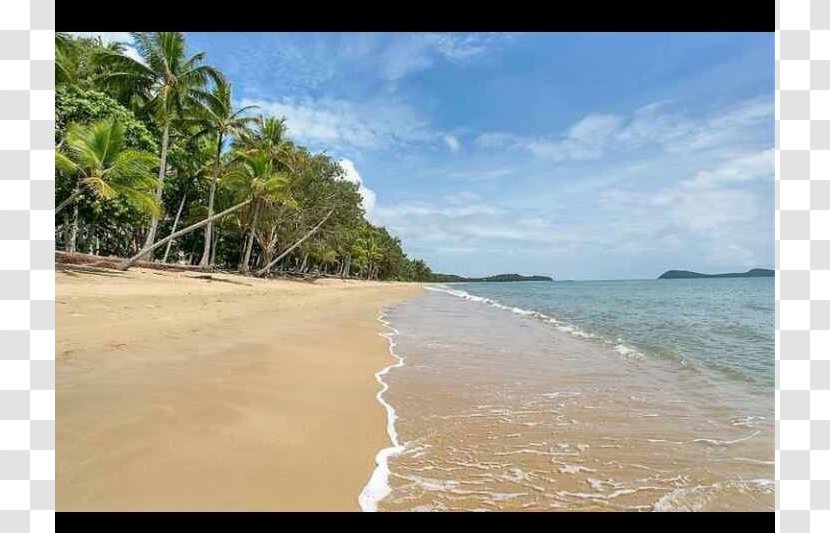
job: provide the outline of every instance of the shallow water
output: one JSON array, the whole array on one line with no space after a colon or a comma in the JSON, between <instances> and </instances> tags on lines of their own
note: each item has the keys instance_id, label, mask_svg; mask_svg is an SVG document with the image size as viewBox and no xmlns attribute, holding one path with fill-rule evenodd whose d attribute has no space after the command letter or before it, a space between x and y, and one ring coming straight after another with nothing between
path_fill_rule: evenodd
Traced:
<instances>
[{"instance_id":1,"label":"shallow water","mask_svg":"<svg viewBox=\"0 0 830 533\"><path fill-rule=\"evenodd\" d=\"M737 349L727 342L716 359L717 316L697 308L688 312L676 306L673 320L701 324L698 314L708 321L698 332L666 330L659 346L674 346L677 358L649 348L655 341L621 325L623 309L605 310L607 326L584 310L565 319L554 314L554 305L529 304L525 284L504 284L518 287L462 287L488 300L457 292L459 286L446 287L387 310L384 317L397 331L394 350L405 362L382 377L388 388L383 397L397 411L396 430L404 451L389 458L391 492L377 506L382 510L773 510L773 389L764 376L765 356L773 362L773 347L759 344L748 352L745 372ZM710 343L694 343L687 340L691 335L710 336ZM630 288L628 298L645 298ZM722 316L732 317L722 300ZM616 299L608 297L608 306L617 307ZM766 331L759 320L758 333Z\"/></svg>"}]
</instances>

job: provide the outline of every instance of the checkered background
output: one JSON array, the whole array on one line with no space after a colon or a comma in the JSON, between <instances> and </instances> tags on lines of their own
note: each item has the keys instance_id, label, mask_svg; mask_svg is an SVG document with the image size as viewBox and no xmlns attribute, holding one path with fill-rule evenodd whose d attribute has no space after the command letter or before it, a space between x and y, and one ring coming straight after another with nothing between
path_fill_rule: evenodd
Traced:
<instances>
[{"instance_id":1,"label":"checkered background","mask_svg":"<svg viewBox=\"0 0 830 533\"><path fill-rule=\"evenodd\" d=\"M777 509L776 530L786 533L830 533L830 0L779 0L776 16L776 149L777 202L776 207L777 275L776 355L777 359L776 400L777 425L776 451Z\"/></svg>"},{"instance_id":2,"label":"checkered background","mask_svg":"<svg viewBox=\"0 0 830 533\"><path fill-rule=\"evenodd\" d=\"M54 111L54 0L1 0L0 5L0 533L45 532L54 530L55 429L54 352Z\"/></svg>"},{"instance_id":3,"label":"checkered background","mask_svg":"<svg viewBox=\"0 0 830 533\"><path fill-rule=\"evenodd\" d=\"M0 5L0 532L6 533L54 531L54 442L54 152L54 0L4 0ZM781 0L776 6L776 182L777 298L776 337L777 374L775 399L778 422L776 444L776 531L787 533L830 533L830 0Z\"/></svg>"}]
</instances>

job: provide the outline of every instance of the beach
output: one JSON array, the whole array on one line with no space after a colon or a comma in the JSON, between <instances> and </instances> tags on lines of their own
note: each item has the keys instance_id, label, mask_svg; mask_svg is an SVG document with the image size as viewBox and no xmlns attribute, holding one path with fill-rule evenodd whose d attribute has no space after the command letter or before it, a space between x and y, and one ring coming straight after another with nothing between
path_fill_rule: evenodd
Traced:
<instances>
[{"instance_id":1,"label":"beach","mask_svg":"<svg viewBox=\"0 0 830 533\"><path fill-rule=\"evenodd\" d=\"M374 373L393 363L378 315L382 308L418 295L423 289L417 284L320 279L313 282L269 280L221 274L174 273L138 269L126 272L59 265L56 286L56 508L63 510L359 510L358 497L373 471L376 452L389 445L384 407L375 399L380 387Z\"/></svg>"},{"instance_id":2,"label":"beach","mask_svg":"<svg viewBox=\"0 0 830 533\"><path fill-rule=\"evenodd\" d=\"M383 378L389 389L382 397L397 411L396 432L403 448L389 460L390 492L378 505L380 511L551 511L770 511L774 509L774 417L772 371L773 280L739 280L635 281L555 283L475 283L428 287L424 296L390 306L383 317L395 330L394 351L404 362ZM673 316L664 311L665 306L682 310Z\"/></svg>"}]
</instances>

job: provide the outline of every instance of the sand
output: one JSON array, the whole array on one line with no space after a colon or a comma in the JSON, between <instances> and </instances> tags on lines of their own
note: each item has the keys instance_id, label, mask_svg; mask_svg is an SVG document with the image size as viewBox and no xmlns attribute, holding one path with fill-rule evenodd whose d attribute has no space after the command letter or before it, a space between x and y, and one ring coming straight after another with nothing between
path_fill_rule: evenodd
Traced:
<instances>
[{"instance_id":1,"label":"sand","mask_svg":"<svg viewBox=\"0 0 830 533\"><path fill-rule=\"evenodd\" d=\"M257 279L213 274L213 280L199 279L196 274L137 270L125 273L69 266L56 274L56 334L56 505L58 510L360 510L356 499L373 471L375 453L389 444L385 429L385 412L374 396L380 388L373 373L393 362L376 317L382 307L417 295L422 289L415 284L319 280L314 283Z\"/></svg>"}]
</instances>

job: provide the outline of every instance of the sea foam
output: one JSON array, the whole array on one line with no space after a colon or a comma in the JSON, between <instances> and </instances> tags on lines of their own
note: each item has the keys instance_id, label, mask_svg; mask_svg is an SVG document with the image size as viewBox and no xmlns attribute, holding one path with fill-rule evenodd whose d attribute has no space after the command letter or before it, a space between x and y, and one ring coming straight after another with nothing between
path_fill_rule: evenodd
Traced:
<instances>
[{"instance_id":1,"label":"sea foam","mask_svg":"<svg viewBox=\"0 0 830 533\"><path fill-rule=\"evenodd\" d=\"M474 295L459 289L452 289L445 286L425 287L431 291L444 293L467 300L481 303L522 316L539 320L552 326L559 331L584 339L593 339L613 346L614 351L619 354L631 359L639 359L643 357L643 353L625 344L618 339L612 340L591 332L587 332L574 325L541 312L507 305L489 298Z\"/></svg>"},{"instance_id":2,"label":"sea foam","mask_svg":"<svg viewBox=\"0 0 830 533\"><path fill-rule=\"evenodd\" d=\"M393 337L400 332L392 327L381 312L378 317L378 321L382 323L389 331L379 334L387 339L390 354L397 360L376 373L375 377L381 387L376 396L377 400L385 409L387 413L387 433L392 445L382 449L377 453L375 460L376 466L368 482L359 495L358 502L362 510L368 512L377 511L378 503L391 492L389 481L390 472L388 464L389 458L397 455L403 452L406 447L400 444L395 426L397 415L395 409L383 398L383 394L388 390L388 384L383 380L383 376L387 374L393 369L404 365L404 358L398 355L394 349L396 345Z\"/></svg>"}]
</instances>

